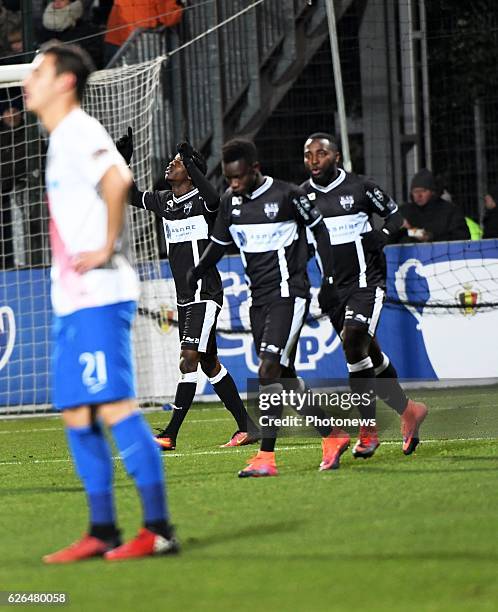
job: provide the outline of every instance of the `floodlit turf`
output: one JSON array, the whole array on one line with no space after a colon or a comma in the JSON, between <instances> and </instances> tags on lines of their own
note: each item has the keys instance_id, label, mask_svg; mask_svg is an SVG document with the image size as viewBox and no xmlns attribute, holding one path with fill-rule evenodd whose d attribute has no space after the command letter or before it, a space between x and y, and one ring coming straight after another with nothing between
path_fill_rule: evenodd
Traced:
<instances>
[{"instance_id":1,"label":"floodlit turf","mask_svg":"<svg viewBox=\"0 0 498 612\"><path fill-rule=\"evenodd\" d=\"M112 564L97 560L61 567L42 565L41 556L73 541L84 531L87 520L83 494L70 462L60 421L50 418L0 421L0 457L1 533L0 590L68 592L72 610L163 610L182 611L205 610L326 611L335 610L424 611L496 610L498 606L498 456L495 440L432 441L421 445L415 457L403 457L398 444L383 444L372 460L354 460L349 452L344 455L340 471L318 473L321 451L318 439L282 439L278 456L279 478L239 480L236 475L254 449L218 449L234 430L229 415L217 405L206 409L193 409L186 422L175 454L166 456L171 511L184 549L178 558L161 558ZM117 502L121 526L130 538L139 526L139 501L118 460L116 464ZM426 392L433 414L425 430L443 432L445 424L461 403L464 392ZM484 391L475 412L481 416L498 405ZM147 417L153 425L163 424L167 414L153 413Z\"/></svg>"}]
</instances>

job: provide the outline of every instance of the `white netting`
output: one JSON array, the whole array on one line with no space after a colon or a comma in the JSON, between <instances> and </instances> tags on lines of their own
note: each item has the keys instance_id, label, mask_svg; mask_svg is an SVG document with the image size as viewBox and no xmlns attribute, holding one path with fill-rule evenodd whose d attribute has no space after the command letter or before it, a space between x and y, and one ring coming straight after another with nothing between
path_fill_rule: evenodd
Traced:
<instances>
[{"instance_id":1,"label":"white netting","mask_svg":"<svg viewBox=\"0 0 498 612\"><path fill-rule=\"evenodd\" d=\"M0 233L0 414L34 409L43 410L50 408L50 350L49 247L47 237L47 211L44 188L44 169L47 140L35 118L24 111L20 81L7 84L0 83L0 108L3 116L0 149L1 208ZM134 260L142 282L142 294L134 336L139 396L142 401L159 401L173 392L176 373L166 374L177 362L177 334L170 323L174 315L175 295L171 281L161 279L155 219L152 214L129 208ZM128 125L133 127L135 149L132 164L135 179L140 189L152 188L152 126L160 82L162 58L150 62L95 73L89 82L83 107L101 122L115 140L127 131Z\"/></svg>"}]
</instances>

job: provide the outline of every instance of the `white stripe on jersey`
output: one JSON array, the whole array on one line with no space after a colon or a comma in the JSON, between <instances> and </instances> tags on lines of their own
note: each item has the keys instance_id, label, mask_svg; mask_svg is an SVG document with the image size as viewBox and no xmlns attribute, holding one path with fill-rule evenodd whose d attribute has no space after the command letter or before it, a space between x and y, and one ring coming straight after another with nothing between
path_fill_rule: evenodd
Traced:
<instances>
[{"instance_id":1,"label":"white stripe on jersey","mask_svg":"<svg viewBox=\"0 0 498 612\"><path fill-rule=\"evenodd\" d=\"M294 303L293 319L292 320L291 327L288 339L282 353L280 360L281 365L285 367L289 366L289 356L294 346L298 339L301 328L303 324L306 310L306 300L300 297L296 297Z\"/></svg>"},{"instance_id":2,"label":"white stripe on jersey","mask_svg":"<svg viewBox=\"0 0 498 612\"><path fill-rule=\"evenodd\" d=\"M199 261L199 255L198 240L192 240L191 244L192 246L192 250L194 267L198 265ZM202 284L202 279L197 280L197 288L194 297L195 302L200 299L200 296Z\"/></svg>"},{"instance_id":3,"label":"white stripe on jersey","mask_svg":"<svg viewBox=\"0 0 498 612\"><path fill-rule=\"evenodd\" d=\"M230 232L235 243L241 252L244 251L250 253L261 253L271 251L277 251L289 246L298 236L298 227L296 221L290 220L282 222L269 223L230 225Z\"/></svg>"},{"instance_id":4,"label":"white stripe on jersey","mask_svg":"<svg viewBox=\"0 0 498 612\"><path fill-rule=\"evenodd\" d=\"M167 241L171 243L192 242L197 240L208 239L209 235L208 225L203 215L195 215L185 219L173 220L163 219L163 222Z\"/></svg>"},{"instance_id":5,"label":"white stripe on jersey","mask_svg":"<svg viewBox=\"0 0 498 612\"><path fill-rule=\"evenodd\" d=\"M210 300L206 302L204 318L200 336L199 344L198 348L199 352L206 352L208 340L212 329L216 319L217 305L214 301Z\"/></svg>"},{"instance_id":6,"label":"white stripe on jersey","mask_svg":"<svg viewBox=\"0 0 498 612\"><path fill-rule=\"evenodd\" d=\"M374 305L370 323L368 328L368 332L371 337L375 336L377 326L380 315L383 305L384 296L384 292L379 286L376 289ZM389 364L389 360L387 357L387 364L385 367ZM384 362L386 358L384 354ZM377 376L377 370L376 373Z\"/></svg>"},{"instance_id":7,"label":"white stripe on jersey","mask_svg":"<svg viewBox=\"0 0 498 612\"><path fill-rule=\"evenodd\" d=\"M367 287L366 271L366 267L367 269L361 237L357 237L355 241L356 250L358 259L359 269L359 287Z\"/></svg>"},{"instance_id":8,"label":"white stripe on jersey","mask_svg":"<svg viewBox=\"0 0 498 612\"><path fill-rule=\"evenodd\" d=\"M345 215L323 218L329 232L331 245L343 244L356 241L361 234L371 231L372 228L369 222L368 215L364 212L360 212L352 215Z\"/></svg>"},{"instance_id":9,"label":"white stripe on jersey","mask_svg":"<svg viewBox=\"0 0 498 612\"><path fill-rule=\"evenodd\" d=\"M281 297L290 297L288 280L289 278L289 272L287 264L286 257L285 248L281 247L278 251L278 259L281 277L280 287L281 289Z\"/></svg>"}]
</instances>

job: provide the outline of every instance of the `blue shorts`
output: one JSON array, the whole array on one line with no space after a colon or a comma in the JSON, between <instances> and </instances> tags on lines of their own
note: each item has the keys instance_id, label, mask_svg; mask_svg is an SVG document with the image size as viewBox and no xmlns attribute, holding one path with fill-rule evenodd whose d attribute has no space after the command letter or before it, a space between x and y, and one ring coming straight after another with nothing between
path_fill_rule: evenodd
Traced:
<instances>
[{"instance_id":1,"label":"blue shorts","mask_svg":"<svg viewBox=\"0 0 498 612\"><path fill-rule=\"evenodd\" d=\"M131 327L136 311L136 301L127 301L99 307L83 309L62 317L55 316L53 320L52 387L52 401L56 409L62 410L67 408L108 403L135 397L135 381L131 345Z\"/></svg>"}]
</instances>

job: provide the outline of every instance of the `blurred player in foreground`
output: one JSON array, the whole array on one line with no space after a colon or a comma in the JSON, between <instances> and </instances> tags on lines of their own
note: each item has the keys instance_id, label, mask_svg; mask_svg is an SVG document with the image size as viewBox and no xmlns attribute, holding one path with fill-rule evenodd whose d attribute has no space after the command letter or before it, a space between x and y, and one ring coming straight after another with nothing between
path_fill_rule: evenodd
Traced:
<instances>
[{"instance_id":1,"label":"blurred player in foreground","mask_svg":"<svg viewBox=\"0 0 498 612\"><path fill-rule=\"evenodd\" d=\"M189 272L189 281L193 288L222 257L228 245L235 242L240 251L251 293L250 323L259 363L258 375L261 391L277 395L286 387L302 391L294 366L298 339L308 311L310 286L307 274L308 249L305 228L309 228L315 237L323 268L322 299L331 307L327 299L328 289L331 285L332 263L328 233L321 214L299 187L262 174L255 145L251 141L239 139L226 143L223 148L223 172L230 187L223 196L209 245L195 268ZM275 448L277 427L263 428L260 450L239 473L239 477L276 476ZM340 455L348 448L349 440L347 434L327 425L317 425L317 429L322 437L322 459L320 470L337 469ZM302 410L303 416L314 415L320 423L325 422L325 415L318 406L307 405ZM269 413L273 423L282 415L283 404L276 404Z\"/></svg>"},{"instance_id":2,"label":"blurred player in foreground","mask_svg":"<svg viewBox=\"0 0 498 612\"><path fill-rule=\"evenodd\" d=\"M53 340L52 373L53 404L61 412L73 461L86 492L90 515L90 529L83 538L66 548L44 557L45 563L66 563L97 556L112 560L178 552L178 545L168 518L162 461L151 432L136 405L130 335L139 291L138 280L127 258L124 232L126 200L132 180L129 171L104 128L82 110L80 105L86 82L92 70L91 59L77 46L48 43L34 60L32 71L24 83L26 107L38 116L50 135L46 175L50 215L50 234L53 260L52 269ZM143 507L144 525L135 539L123 545L117 528L113 494L113 464L111 451L101 425L109 427L126 469L135 482Z\"/></svg>"},{"instance_id":3,"label":"blurred player in foreground","mask_svg":"<svg viewBox=\"0 0 498 612\"><path fill-rule=\"evenodd\" d=\"M382 352L375 335L385 296L386 266L383 250L391 234L401 227L403 220L394 201L378 186L371 181L338 168L339 152L333 137L325 133L314 133L306 141L304 147L304 164L311 177L301 186L322 214L329 233L334 265L334 286L337 297L332 308L321 302L322 311L328 314L334 328L341 338L347 364L352 392L362 393L371 389L401 416L404 455L408 455L414 452L419 442L419 428L427 413L426 406L408 399L398 382L396 370L386 354ZM365 458L372 456L379 445L376 427L361 427L359 439L353 449L353 456ZM385 220L381 231L374 230L370 222L374 213ZM369 413L361 415L366 418L375 417L375 397L369 404Z\"/></svg>"},{"instance_id":4,"label":"blurred player in foreground","mask_svg":"<svg viewBox=\"0 0 498 612\"><path fill-rule=\"evenodd\" d=\"M232 377L218 359L216 337L216 323L223 301L222 281L216 267L194 288L190 288L186 279L187 271L196 264L209 242L209 235L218 211L220 199L219 194L206 177L207 166L203 157L187 142L178 144L178 153L166 168L165 178L171 186L171 190L141 192L133 182L130 203L141 210L152 211L162 219L169 261L176 289L178 313L178 324L181 346L179 370L181 374L177 387L171 421L156 437L157 444L165 451L174 450L180 428L193 402L196 391L199 365L223 403L237 422L237 430L222 447L232 447L250 444L257 441L257 428L248 415ZM133 152L133 131L128 127L128 133L120 138L115 145L129 165Z\"/></svg>"}]
</instances>

